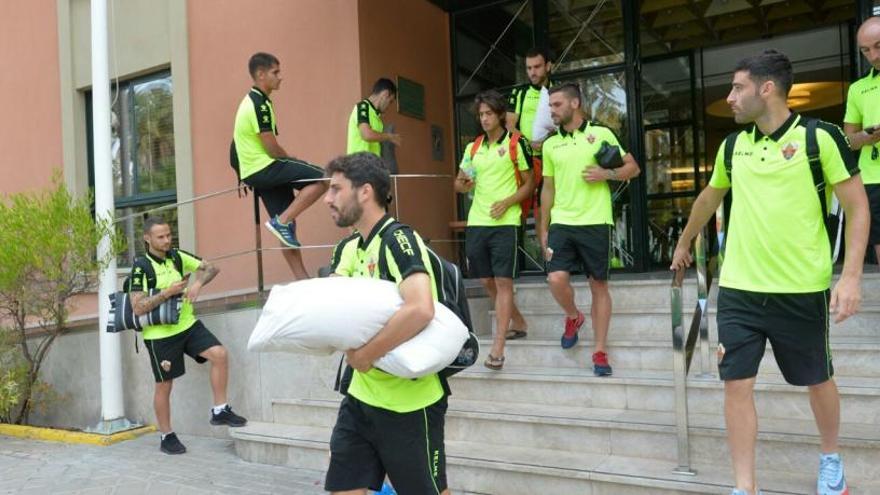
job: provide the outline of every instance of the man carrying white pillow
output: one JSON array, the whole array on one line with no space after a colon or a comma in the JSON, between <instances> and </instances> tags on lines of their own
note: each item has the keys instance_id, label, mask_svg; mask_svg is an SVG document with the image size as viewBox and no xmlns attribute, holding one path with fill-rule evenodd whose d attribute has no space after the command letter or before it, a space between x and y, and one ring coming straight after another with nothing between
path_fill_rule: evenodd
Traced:
<instances>
[{"instance_id":1,"label":"man carrying white pillow","mask_svg":"<svg viewBox=\"0 0 880 495\"><path fill-rule=\"evenodd\" d=\"M346 353L349 366L354 369L349 384L344 378L341 391L345 394L330 441L331 458L324 489L339 495L366 495L368 489L376 491L381 489L386 473L399 494L410 493L448 495L445 470L444 425L447 405L444 387L439 376L434 374L415 379L400 378L371 367L373 362L423 330L434 317L434 302L437 298L430 260L422 238L407 226L394 230L393 241L386 244L385 253L380 253L382 233L396 221L388 213L390 177L380 158L366 151L334 159L327 167L330 184L324 199L336 224L341 227L354 227L355 233L342 240L334 249L331 267L335 276L379 278L379 256L386 256L390 278L398 285L403 304L379 333L363 346Z\"/></svg>"}]
</instances>

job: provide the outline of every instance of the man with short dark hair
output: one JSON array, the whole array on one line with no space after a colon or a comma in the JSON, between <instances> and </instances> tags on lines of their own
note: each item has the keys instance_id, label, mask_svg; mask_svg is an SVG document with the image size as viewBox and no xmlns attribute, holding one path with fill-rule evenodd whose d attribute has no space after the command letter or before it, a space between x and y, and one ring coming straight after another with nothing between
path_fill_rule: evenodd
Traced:
<instances>
[{"instance_id":1,"label":"man with short dark hair","mask_svg":"<svg viewBox=\"0 0 880 495\"><path fill-rule=\"evenodd\" d=\"M539 236L547 264L548 280L552 294L565 313L564 328L560 346L565 349L573 347L578 342L578 332L586 318L577 308L570 280L570 272L582 269L588 278L591 294L591 318L594 334L593 371L596 376L608 376L613 373L606 352L607 336L611 320L612 302L608 284L610 268L611 234L613 224L612 201L608 180L624 181L639 176L640 169L632 155L624 151L614 133L603 125L585 120L581 107L581 93L578 84L569 83L550 88L551 117L559 130L544 142L542 212ZM600 168L597 155L604 145L621 155L622 165L617 168Z\"/></svg>"},{"instance_id":2,"label":"man with short dark hair","mask_svg":"<svg viewBox=\"0 0 880 495\"><path fill-rule=\"evenodd\" d=\"M872 68L865 76L851 85L848 92L844 128L852 149L859 152L859 166L861 179L865 185L871 214L871 222L868 244L874 248L876 261L880 264L880 16L867 19L860 27L857 34L858 48Z\"/></svg>"},{"instance_id":3,"label":"man with short dark hair","mask_svg":"<svg viewBox=\"0 0 880 495\"><path fill-rule=\"evenodd\" d=\"M280 64L277 58L267 53L256 53L249 59L248 68L254 84L239 106L235 119L233 146L238 159L240 180L254 189L256 194L261 198L270 218L265 224L284 246L291 248L281 251L297 280L308 278L299 249L301 245L296 236L296 218L319 198L326 189L322 168L292 157L277 141L276 137L278 133L273 104L269 97L281 85Z\"/></svg>"},{"instance_id":4,"label":"man with short dark hair","mask_svg":"<svg viewBox=\"0 0 880 495\"><path fill-rule=\"evenodd\" d=\"M398 146L402 143L400 134L384 132L384 124L381 117L394 102L397 95L397 88L392 80L385 78L380 78L374 84L370 95L357 103L351 113L348 125L347 152L349 154L365 151L372 153L381 158L381 142L390 142Z\"/></svg>"},{"instance_id":5,"label":"man with short dark hair","mask_svg":"<svg viewBox=\"0 0 880 495\"><path fill-rule=\"evenodd\" d=\"M529 145L521 134L517 140L503 127L506 105L504 98L497 91L491 90L476 95L474 106L484 133L466 147L454 187L459 194L474 191L473 201L468 214L466 233L466 250L469 275L479 279L492 300L496 313L496 325L492 348L484 364L490 369L499 370L503 367L505 340L511 327L525 334L526 322L514 302L513 281L518 275L517 257L518 234L521 217L521 202L531 197L534 186ZM521 177L521 183L517 184L517 174Z\"/></svg>"},{"instance_id":6,"label":"man with short dark hair","mask_svg":"<svg viewBox=\"0 0 880 495\"><path fill-rule=\"evenodd\" d=\"M869 222L867 200L857 164L839 127L822 121L809 121L788 109L787 100L793 81L792 65L786 55L770 50L738 62L734 70L732 88L727 98L737 124L751 124L747 129L730 135L719 148L711 180L695 201L687 224L678 242L671 266L674 271L691 265L690 243L720 205L729 189L733 195L718 294L719 374L725 389L724 409L735 479L734 495L752 495L758 492L755 476L755 453L757 422L753 390L767 339L772 343L774 356L787 383L808 387L811 407L821 436L821 453L817 487L818 495L849 494L838 449L840 407L829 346L829 304L839 323L858 311L861 295L860 283ZM829 291L832 274L831 251L821 204L830 200L831 187L816 191L807 150L814 131L818 149L823 184L831 185L846 213L846 256L841 276L833 291ZM728 140L733 140L731 153L724 153Z\"/></svg>"},{"instance_id":7,"label":"man with short dark hair","mask_svg":"<svg viewBox=\"0 0 880 495\"><path fill-rule=\"evenodd\" d=\"M170 397L173 381L185 373L184 353L198 363L211 362L210 378L214 401L210 419L211 425L246 426L247 420L233 412L227 401L228 362L226 350L219 341L194 315L193 304L198 298L202 287L211 281L219 272L218 268L188 252L173 248L171 228L167 222L156 216L144 220L143 237L147 247L146 253L134 260L130 278L131 301L134 313L138 316L148 313L170 298L183 294L178 323L143 327L143 337L155 379L154 406L161 436L160 450L167 454L181 454L187 451L170 426ZM191 273L196 273L196 280L187 288Z\"/></svg>"},{"instance_id":8,"label":"man with short dark hair","mask_svg":"<svg viewBox=\"0 0 880 495\"><path fill-rule=\"evenodd\" d=\"M338 244L333 252L331 266L335 276L377 278L384 276L377 267L382 256L387 262L390 280L398 285L403 304L373 338L363 346L346 352L348 364L354 371L347 371L340 390L345 394L330 441L330 464L326 476L325 489L335 494L366 495L368 489L378 491L386 475L400 494L448 494L445 467L444 427L447 404L443 383L437 373L414 379L399 378L372 367L373 362L423 330L432 319L437 296L433 269L423 240L414 230L399 224L386 212L390 197L390 177L381 159L366 151L334 159L326 168L331 181L323 201L329 206L333 220L339 227L353 227L356 232ZM383 244L382 238L388 228L393 228L393 240Z\"/></svg>"}]
</instances>

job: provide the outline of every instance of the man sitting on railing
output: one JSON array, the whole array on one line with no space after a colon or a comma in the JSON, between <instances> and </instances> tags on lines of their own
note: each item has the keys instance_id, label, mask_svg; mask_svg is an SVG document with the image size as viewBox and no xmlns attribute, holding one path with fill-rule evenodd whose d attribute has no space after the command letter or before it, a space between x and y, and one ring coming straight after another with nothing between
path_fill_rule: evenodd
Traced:
<instances>
[{"instance_id":1,"label":"man sitting on railing","mask_svg":"<svg viewBox=\"0 0 880 495\"><path fill-rule=\"evenodd\" d=\"M296 217L321 197L327 186L322 180L324 173L322 168L291 157L276 140L277 129L273 103L269 98L272 92L280 88L281 81L279 61L275 56L265 53L256 53L250 58L248 66L254 85L242 100L235 117L233 146L238 160L238 171L240 180L253 188L261 199L270 217L265 225L286 247L299 248L300 244L296 236ZM308 278L299 249L281 251L297 279ZM299 192L294 195L294 188Z\"/></svg>"},{"instance_id":2,"label":"man sitting on railing","mask_svg":"<svg viewBox=\"0 0 880 495\"><path fill-rule=\"evenodd\" d=\"M858 311L861 296L860 283L868 230L868 207L857 164L841 130L834 125L801 117L788 108L787 97L793 82L792 66L786 55L770 50L737 63L728 99L737 123L753 125L728 137L718 151L711 181L695 201L686 228L679 239L670 268L677 271L691 264L690 243L722 202L729 189L733 195L718 299L719 373L725 388L725 415L736 483L733 495L756 494L755 463L757 421L753 391L759 366L768 338L783 376L790 384L809 387L810 401L821 437L821 452L817 491L818 495L842 495L848 493L837 443L839 426L839 396L834 380L829 340L828 309L837 312L836 323L844 320ZM846 213L846 256L842 274L833 291L829 292L832 273L831 252L821 205L830 197L824 185L831 185ZM810 148L817 144L819 184L818 195L811 172Z\"/></svg>"}]
</instances>

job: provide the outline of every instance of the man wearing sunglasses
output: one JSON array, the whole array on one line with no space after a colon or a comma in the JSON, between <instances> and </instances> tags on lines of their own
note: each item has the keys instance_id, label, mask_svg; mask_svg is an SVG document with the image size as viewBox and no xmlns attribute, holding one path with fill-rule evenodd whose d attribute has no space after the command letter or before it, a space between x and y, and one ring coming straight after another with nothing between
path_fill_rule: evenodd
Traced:
<instances>
[{"instance_id":1,"label":"man wearing sunglasses","mask_svg":"<svg viewBox=\"0 0 880 495\"><path fill-rule=\"evenodd\" d=\"M868 243L873 246L878 263L880 263L880 17L874 16L865 21L858 30L857 41L860 51L872 67L867 74L849 87L844 125L844 130L849 140L852 149L859 152L859 166L870 204L871 224Z\"/></svg>"}]
</instances>

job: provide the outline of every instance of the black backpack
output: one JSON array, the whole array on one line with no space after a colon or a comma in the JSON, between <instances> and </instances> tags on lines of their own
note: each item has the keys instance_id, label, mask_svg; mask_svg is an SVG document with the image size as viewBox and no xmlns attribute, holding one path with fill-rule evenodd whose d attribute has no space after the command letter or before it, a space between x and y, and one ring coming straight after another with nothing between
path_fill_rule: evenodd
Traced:
<instances>
[{"instance_id":1,"label":"black backpack","mask_svg":"<svg viewBox=\"0 0 880 495\"><path fill-rule=\"evenodd\" d=\"M237 183L239 187L239 198L242 194L241 187L244 184L241 179L240 170L240 165L234 140L232 140L230 145L229 156L230 167L232 168L235 173L237 179ZM247 192L252 188L249 186L244 187L244 195L247 195Z\"/></svg>"},{"instance_id":2,"label":"black backpack","mask_svg":"<svg viewBox=\"0 0 880 495\"><path fill-rule=\"evenodd\" d=\"M479 345L475 335L462 275L459 267L455 264L440 256L430 248L426 247L431 263L435 281L438 301L455 313L469 331L469 336L455 361L439 373L444 378L451 376L473 365L477 360L479 352ZM382 233L378 266L380 278L384 280L392 280L390 273L386 256L386 247L396 231L402 228L409 228L404 224L395 221L388 225Z\"/></svg>"},{"instance_id":3,"label":"black backpack","mask_svg":"<svg viewBox=\"0 0 880 495\"><path fill-rule=\"evenodd\" d=\"M844 231L844 212L836 197L832 195L832 203L830 210L827 203L826 186L823 175L817 136L816 136L819 119L801 117L801 122L806 123L806 152L814 185L816 189L824 223L831 247L832 263L836 262L839 254ZM734 149L738 135L744 131L740 130L730 134L725 140L724 155L724 165L729 181L732 187L732 170ZM728 229L733 195L731 187L730 193L724 198L724 209L726 213L724 219L725 240ZM719 248L723 252L725 241Z\"/></svg>"}]
</instances>

